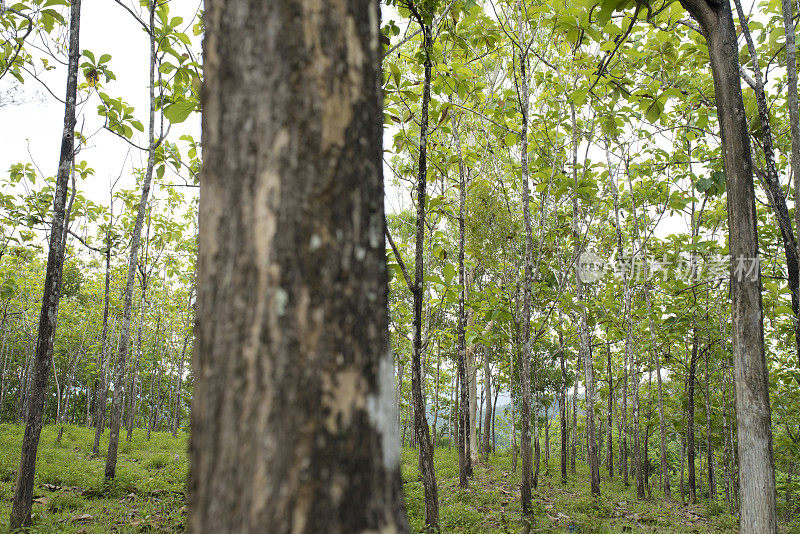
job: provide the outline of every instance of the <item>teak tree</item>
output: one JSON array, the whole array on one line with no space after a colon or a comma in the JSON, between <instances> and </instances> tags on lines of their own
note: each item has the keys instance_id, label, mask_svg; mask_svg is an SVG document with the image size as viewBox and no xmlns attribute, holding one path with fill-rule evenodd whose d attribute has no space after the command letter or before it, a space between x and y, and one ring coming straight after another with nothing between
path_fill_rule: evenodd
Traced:
<instances>
[{"instance_id":1,"label":"teak tree","mask_svg":"<svg viewBox=\"0 0 800 534\"><path fill-rule=\"evenodd\" d=\"M389 349L382 171L380 74L377 2L370 1L298 3L291 0L210 0L205 12L203 127L204 164L201 180L196 350L194 356L195 392L193 397L188 531L304 533L408 532L401 490L391 354Z\"/></svg>"},{"instance_id":2,"label":"teak tree","mask_svg":"<svg viewBox=\"0 0 800 534\"><path fill-rule=\"evenodd\" d=\"M731 260L732 331L738 437L740 506L740 531L744 534L777 532L775 485L768 373L764 348L764 340L760 269L752 277L736 271L737 262L758 261L758 239L751 149L740 81L737 39L731 8L729 1L681 0L682 4L699 23L708 45L722 142L723 164L726 176L729 237Z\"/></svg>"},{"instance_id":3,"label":"teak tree","mask_svg":"<svg viewBox=\"0 0 800 534\"><path fill-rule=\"evenodd\" d=\"M81 0L72 0L70 11L69 44L64 123L53 204L53 216L50 231L48 255L36 345L33 380L29 388L25 432L23 440L20 464L10 518L10 530L30 525L37 451L42 427L42 420L47 384L52 362L62 278L68 214L66 204L68 184L74 160L78 67L80 52L79 42L81 7Z\"/></svg>"}]
</instances>

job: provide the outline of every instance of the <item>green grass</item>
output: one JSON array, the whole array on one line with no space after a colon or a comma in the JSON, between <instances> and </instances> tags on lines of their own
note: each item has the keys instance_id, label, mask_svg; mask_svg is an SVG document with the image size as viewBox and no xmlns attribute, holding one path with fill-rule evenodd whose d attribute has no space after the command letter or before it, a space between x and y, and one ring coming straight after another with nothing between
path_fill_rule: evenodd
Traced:
<instances>
[{"instance_id":1,"label":"green grass","mask_svg":"<svg viewBox=\"0 0 800 534\"><path fill-rule=\"evenodd\" d=\"M98 458L91 454L93 429L66 426L62 442L56 443L58 427L48 426L43 429L39 450L34 495L32 532L51 533L75 533L182 532L185 520L185 483L187 475L186 433L175 438L166 433L154 433L149 442L143 430L135 430L132 442L121 441L116 480L109 485L103 481L104 456L109 432L104 434ZM736 533L737 521L719 502L703 502L691 507L663 500L654 490L653 499L637 501L634 486L625 487L618 475L612 479L602 476L601 498L593 498L589 492L588 473L583 465L562 487L558 462L553 458L549 471L542 461L540 485L534 492L535 532L616 533ZM489 463L476 465L468 489L458 488L458 459L456 450L436 449L434 463L438 480L441 530L447 533L518 533L522 529L519 491L520 470L512 471L510 455L491 456ZM0 533L5 533L13 494L23 428L15 425L0 425ZM417 451L405 448L401 453L401 470L408 514L413 532L424 532L424 492L417 468ZM781 524L781 533L800 533L798 520Z\"/></svg>"},{"instance_id":2,"label":"green grass","mask_svg":"<svg viewBox=\"0 0 800 534\"><path fill-rule=\"evenodd\" d=\"M185 432L176 438L167 433L153 433L151 440L147 442L145 430L134 430L132 442L126 442L124 432L120 446L117 473L114 483L105 483L103 475L109 431L104 433L100 446L101 456L94 457L91 452L95 430L72 426L66 426L61 442L57 444L58 426L46 426L42 432L37 460L31 532L52 533L76 533L179 532L184 530L185 514L185 482L188 471ZM23 427L14 425L0 425L0 532L6 532L18 466Z\"/></svg>"},{"instance_id":3,"label":"green grass","mask_svg":"<svg viewBox=\"0 0 800 534\"><path fill-rule=\"evenodd\" d=\"M634 486L625 487L620 476L609 479L601 474L601 498L591 497L586 466L578 466L576 475L570 475L564 487L560 480L560 469L557 459L551 459L549 471L542 458L539 487L533 492L534 527L531 531L540 533L571 532L606 534L627 532L638 533L738 533L737 519L716 503L702 502L688 508L678 502L666 502L654 492L653 499L637 501ZM439 490L441 530L448 533L517 533L522 531L520 497L521 463L513 473L509 455L491 456L489 463L474 465L474 474L467 489L458 488L458 459L456 450L436 449L434 462ZM422 485L418 475L416 450L402 449L402 471L409 521L414 532L424 532L424 501ZM782 532L796 532L791 525L782 524Z\"/></svg>"}]
</instances>

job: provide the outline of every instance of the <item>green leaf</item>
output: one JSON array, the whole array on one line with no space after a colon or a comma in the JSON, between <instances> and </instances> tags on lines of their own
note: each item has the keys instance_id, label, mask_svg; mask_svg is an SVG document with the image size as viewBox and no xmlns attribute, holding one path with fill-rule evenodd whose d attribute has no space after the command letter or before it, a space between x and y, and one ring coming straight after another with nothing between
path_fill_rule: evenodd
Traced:
<instances>
[{"instance_id":1,"label":"green leaf","mask_svg":"<svg viewBox=\"0 0 800 534\"><path fill-rule=\"evenodd\" d=\"M196 110L196 102L192 101L183 101L168 105L164 110L164 115L172 124L184 122L192 112Z\"/></svg>"},{"instance_id":2,"label":"green leaf","mask_svg":"<svg viewBox=\"0 0 800 534\"><path fill-rule=\"evenodd\" d=\"M646 113L646 117L649 122L654 123L660 118L663 111L663 104L656 98L650 105L647 109Z\"/></svg>"}]
</instances>

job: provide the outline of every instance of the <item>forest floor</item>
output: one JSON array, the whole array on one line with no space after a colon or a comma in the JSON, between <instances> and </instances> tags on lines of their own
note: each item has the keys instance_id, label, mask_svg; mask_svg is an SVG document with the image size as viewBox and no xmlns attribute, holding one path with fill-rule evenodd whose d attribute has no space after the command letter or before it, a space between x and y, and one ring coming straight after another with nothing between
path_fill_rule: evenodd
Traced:
<instances>
[{"instance_id":1,"label":"forest floor","mask_svg":"<svg viewBox=\"0 0 800 534\"><path fill-rule=\"evenodd\" d=\"M144 431L136 429L129 444L122 435L116 480L109 485L103 481L104 456L92 456L93 430L66 425L61 442L57 442L58 426L50 425L43 429L39 450L34 496L32 533L179 532L185 530L185 483L188 469L186 432L180 432L177 438L167 433L153 433L149 442ZM589 493L587 473L580 470L562 487L556 458L552 458L549 472L543 466L539 488L534 491L535 532L569 532L592 533L641 532L677 533L736 532L736 518L725 511L720 503L702 503L689 507L659 499L636 501L634 487L624 487L619 476L611 480L603 478L601 499L593 499ZM455 450L437 449L435 459L440 501L440 519L443 532L484 533L516 533L521 531L519 496L520 470L512 474L510 456L504 455L492 456L488 465L477 464L468 489L458 489L458 460ZM5 532L13 494L23 427L18 425L0 425L0 532ZM409 518L414 532L421 532L424 522L424 502L422 486L418 476L415 450L402 450L402 474ZM799 517L792 524L782 523L781 533L800 533ZM102 453L107 446L108 432L104 432L100 448Z\"/></svg>"},{"instance_id":2,"label":"forest floor","mask_svg":"<svg viewBox=\"0 0 800 534\"><path fill-rule=\"evenodd\" d=\"M705 500L688 507L677 501L666 501L653 489L652 499L636 500L635 480L626 488L619 474L610 479L601 471L601 495L598 499L591 496L587 466L577 465L576 475L569 475L566 486L561 484L559 457L552 454L548 470L542 453L539 487L533 491L535 522L532 532L549 533L684 533L738 533L738 519L728 512L722 501L712 502ZM521 463L514 474L510 455L490 455L488 464L479 463L474 466L474 474L467 489L459 489L458 456L456 450L437 449L434 458L440 507L440 523L443 532L476 533L518 533L522 531L520 497ZM413 532L422 532L425 516L423 489L417 466L417 450L405 448L402 452L402 473L408 513ZM788 522L780 522L781 534L800 534L800 517Z\"/></svg>"}]
</instances>

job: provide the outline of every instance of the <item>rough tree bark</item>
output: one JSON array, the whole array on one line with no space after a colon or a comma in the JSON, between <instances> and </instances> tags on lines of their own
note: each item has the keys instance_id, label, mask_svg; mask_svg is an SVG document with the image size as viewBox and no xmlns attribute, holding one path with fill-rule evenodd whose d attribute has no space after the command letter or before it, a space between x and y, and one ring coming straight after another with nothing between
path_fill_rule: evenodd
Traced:
<instances>
[{"instance_id":1,"label":"rough tree bark","mask_svg":"<svg viewBox=\"0 0 800 534\"><path fill-rule=\"evenodd\" d=\"M522 119L520 143L522 194L525 240L523 291L523 302L521 322L522 349L520 375L522 399L521 408L521 446L522 460L521 505L524 524L524 533L528 532L534 520L532 504L532 458L530 420L531 414L531 346L530 331L533 240L531 223L527 135L528 127L529 101L527 71L527 50L520 44L518 89ZM520 0L516 5L518 20L519 42L524 43L524 11Z\"/></svg>"},{"instance_id":2,"label":"rough tree bark","mask_svg":"<svg viewBox=\"0 0 800 534\"><path fill-rule=\"evenodd\" d=\"M48 253L32 378L27 391L26 426L22 442L20 463L10 517L10 530L30 525L37 451L41 432L45 397L52 358L59 303L64 259L67 188L74 157L74 134L76 119L77 84L80 53L79 42L81 7L81 0L72 0L70 10L69 43L64 123L53 203L53 214Z\"/></svg>"},{"instance_id":3,"label":"rough tree bark","mask_svg":"<svg viewBox=\"0 0 800 534\"><path fill-rule=\"evenodd\" d=\"M738 45L729 1L681 0L682 4L700 24L708 45L723 148L723 162L727 186L727 204L731 261L732 329L739 459L740 527L741 534L777 532L776 499L767 367L764 349L763 316L761 293L760 266L755 265L755 276L736 274L736 263L758 261L758 240L750 144L739 78Z\"/></svg>"},{"instance_id":4,"label":"rough tree bark","mask_svg":"<svg viewBox=\"0 0 800 534\"><path fill-rule=\"evenodd\" d=\"M196 350L194 354L195 389L191 424L188 532L352 533L409 531L403 508L394 397L393 365L389 343L382 173L382 133L377 2L370 1L298 3L292 0L207 0L205 13L203 127L204 165L201 181Z\"/></svg>"}]
</instances>

